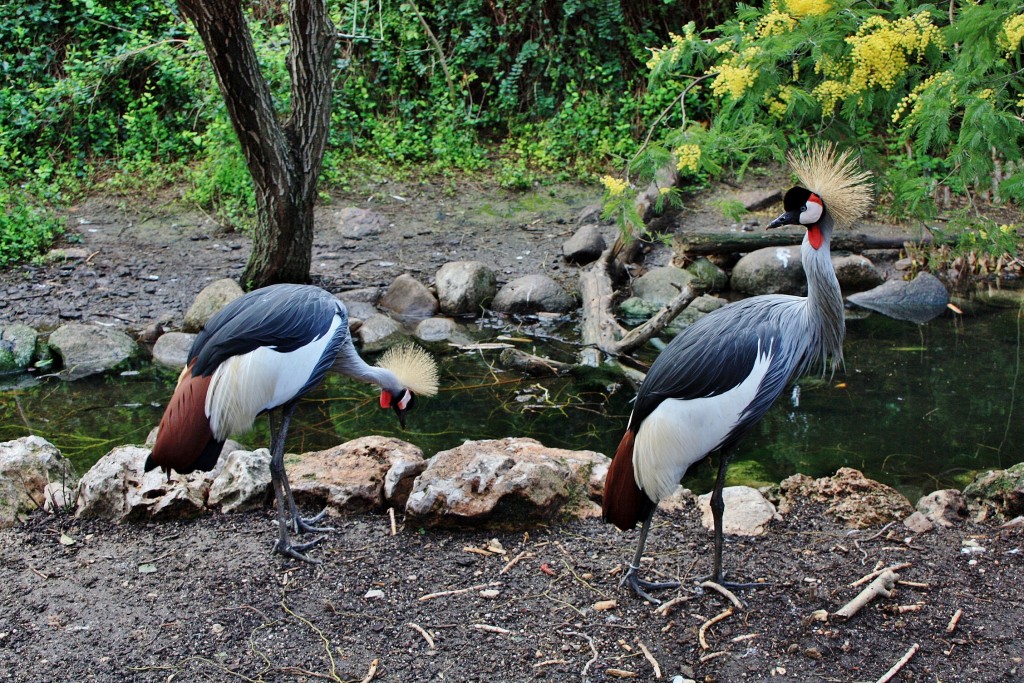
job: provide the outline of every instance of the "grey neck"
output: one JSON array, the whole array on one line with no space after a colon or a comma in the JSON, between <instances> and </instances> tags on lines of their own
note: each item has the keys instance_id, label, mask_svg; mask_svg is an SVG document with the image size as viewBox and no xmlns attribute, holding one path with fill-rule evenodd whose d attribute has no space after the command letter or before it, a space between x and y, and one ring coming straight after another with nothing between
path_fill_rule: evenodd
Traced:
<instances>
[{"instance_id":1,"label":"grey neck","mask_svg":"<svg viewBox=\"0 0 1024 683\"><path fill-rule=\"evenodd\" d=\"M826 211L819 224L822 237L821 246L817 249L810 245L809 234L805 235L801 249L802 262L807 280L806 320L813 339L809 355L820 359L824 364L831 360L831 367L834 371L842 362L842 346L845 335L845 325L843 300L838 280L831 261L830 246L833 224L832 218Z\"/></svg>"},{"instance_id":2,"label":"grey neck","mask_svg":"<svg viewBox=\"0 0 1024 683\"><path fill-rule=\"evenodd\" d=\"M357 380L375 384L395 395L399 395L404 388L394 373L389 370L367 364L358 354L349 338L342 344L330 370L353 378Z\"/></svg>"}]
</instances>

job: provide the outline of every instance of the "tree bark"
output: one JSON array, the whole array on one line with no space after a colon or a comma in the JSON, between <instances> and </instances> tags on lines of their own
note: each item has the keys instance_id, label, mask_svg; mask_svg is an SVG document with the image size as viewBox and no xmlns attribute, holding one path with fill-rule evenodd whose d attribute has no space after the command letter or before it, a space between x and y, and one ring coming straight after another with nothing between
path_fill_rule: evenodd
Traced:
<instances>
[{"instance_id":1,"label":"tree bark","mask_svg":"<svg viewBox=\"0 0 1024 683\"><path fill-rule=\"evenodd\" d=\"M268 84L262 74L240 0L178 0L182 13L194 24L205 45L254 184L257 210L252 252L240 282L248 290L280 282L308 282L312 258L313 212L329 124L332 92L331 63L336 37L323 0L293 0L289 5L290 49L287 60L291 83L291 111L283 122L276 111Z\"/></svg>"}]
</instances>

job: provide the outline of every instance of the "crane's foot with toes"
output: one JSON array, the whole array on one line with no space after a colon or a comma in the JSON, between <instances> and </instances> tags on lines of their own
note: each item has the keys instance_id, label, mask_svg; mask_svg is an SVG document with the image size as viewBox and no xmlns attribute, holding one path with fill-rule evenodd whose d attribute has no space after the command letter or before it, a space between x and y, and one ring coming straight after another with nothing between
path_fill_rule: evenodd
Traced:
<instances>
[{"instance_id":1,"label":"crane's foot with toes","mask_svg":"<svg viewBox=\"0 0 1024 683\"><path fill-rule=\"evenodd\" d=\"M303 517L298 514L297 511L293 512L291 526L294 533L324 533L337 531L334 527L326 526L318 526L318 523L322 521L327 515L327 510L326 508L313 517Z\"/></svg>"},{"instance_id":2,"label":"crane's foot with toes","mask_svg":"<svg viewBox=\"0 0 1024 683\"><path fill-rule=\"evenodd\" d=\"M677 588L681 585L678 581L652 582L641 579L638 574L639 567L630 565L626 573L620 581L620 587L625 586L629 586L635 594L653 604L660 604L661 600L653 597L646 591L659 590L668 590Z\"/></svg>"},{"instance_id":3,"label":"crane's foot with toes","mask_svg":"<svg viewBox=\"0 0 1024 683\"><path fill-rule=\"evenodd\" d=\"M321 537L308 542L299 544L294 544L288 539L281 539L276 542L273 551L279 554L312 564L320 564L322 561L311 558L304 553L310 549L320 544L325 538Z\"/></svg>"}]
</instances>

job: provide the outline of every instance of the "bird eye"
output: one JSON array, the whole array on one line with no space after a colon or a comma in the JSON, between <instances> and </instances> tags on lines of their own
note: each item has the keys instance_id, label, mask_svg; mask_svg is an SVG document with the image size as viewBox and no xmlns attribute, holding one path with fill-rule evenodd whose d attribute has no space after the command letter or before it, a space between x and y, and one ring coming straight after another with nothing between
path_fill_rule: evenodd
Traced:
<instances>
[{"instance_id":1,"label":"bird eye","mask_svg":"<svg viewBox=\"0 0 1024 683\"><path fill-rule=\"evenodd\" d=\"M801 207L801 213L807 210L807 206L806 204Z\"/></svg>"}]
</instances>

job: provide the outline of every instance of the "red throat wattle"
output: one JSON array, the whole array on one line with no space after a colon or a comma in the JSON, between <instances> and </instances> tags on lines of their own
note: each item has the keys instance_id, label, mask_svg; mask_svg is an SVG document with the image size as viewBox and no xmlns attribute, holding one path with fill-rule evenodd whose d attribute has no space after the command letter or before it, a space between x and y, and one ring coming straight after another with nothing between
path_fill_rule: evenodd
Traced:
<instances>
[{"instance_id":1,"label":"red throat wattle","mask_svg":"<svg viewBox=\"0 0 1024 683\"><path fill-rule=\"evenodd\" d=\"M392 405L393 398L391 393L385 390L382 390L380 396L380 407L384 409L390 408Z\"/></svg>"},{"instance_id":2,"label":"red throat wattle","mask_svg":"<svg viewBox=\"0 0 1024 683\"><path fill-rule=\"evenodd\" d=\"M808 240L811 246L816 250L822 246L823 240L823 236L819 226L815 224L809 227L807 232Z\"/></svg>"}]
</instances>

